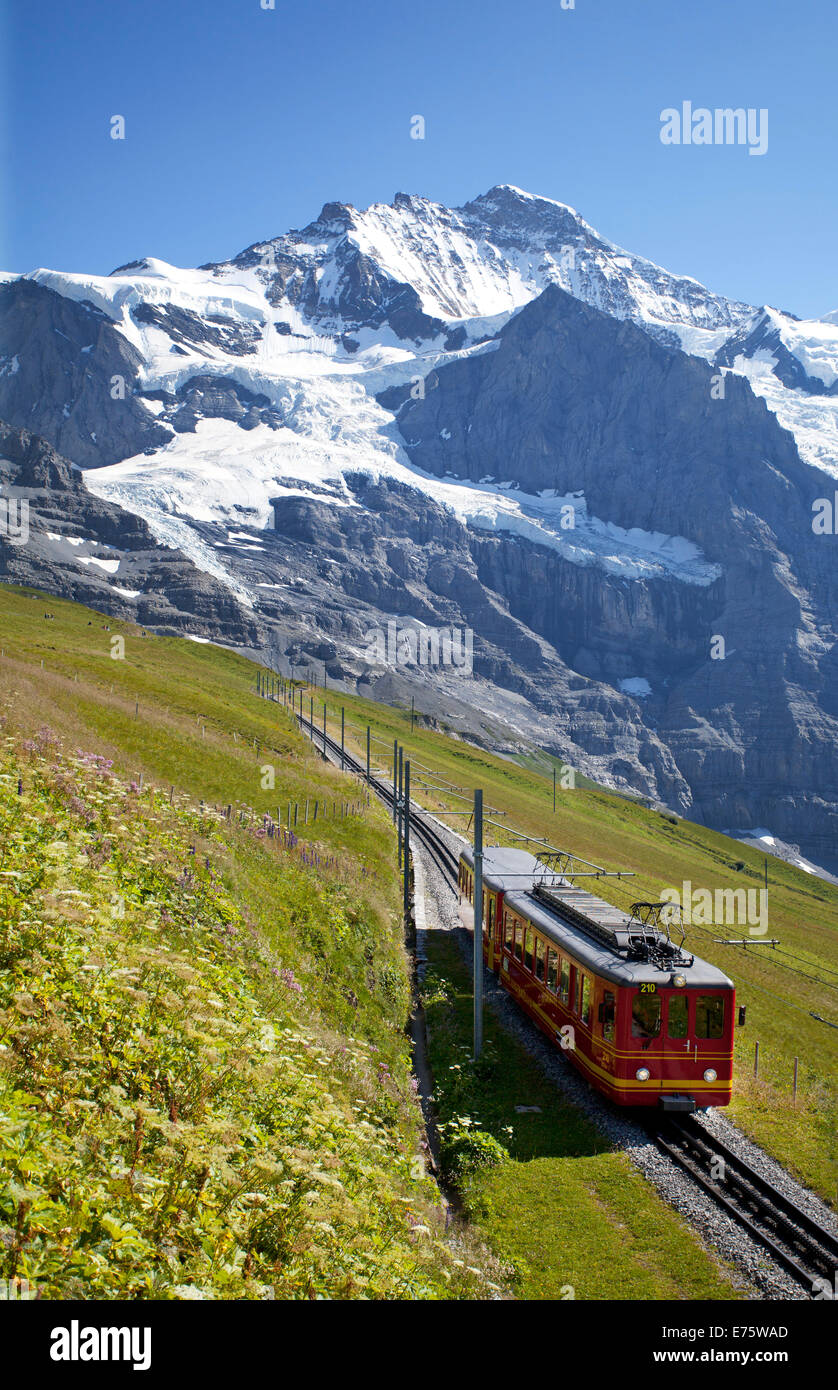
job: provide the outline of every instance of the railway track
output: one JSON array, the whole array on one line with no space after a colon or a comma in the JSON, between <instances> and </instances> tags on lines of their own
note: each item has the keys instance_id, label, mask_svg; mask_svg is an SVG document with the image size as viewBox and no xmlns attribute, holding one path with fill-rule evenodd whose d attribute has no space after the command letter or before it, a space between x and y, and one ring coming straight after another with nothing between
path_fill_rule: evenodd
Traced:
<instances>
[{"instance_id":1,"label":"railway track","mask_svg":"<svg viewBox=\"0 0 838 1390\"><path fill-rule=\"evenodd\" d=\"M669 1117L663 1127L658 1120L647 1128L653 1142L706 1193L811 1294L824 1281L833 1291L838 1288L838 1238L806 1213L769 1180L694 1119ZM411 831L422 841L455 893L458 881L458 859L429 820L411 801ZM335 740L316 729L313 733L303 717L298 716L301 729L312 737L312 742L340 759L341 747ZM384 803L392 808L394 797L391 785L371 775L370 785ZM344 766L366 781L366 769L357 758L343 751Z\"/></svg>"},{"instance_id":2,"label":"railway track","mask_svg":"<svg viewBox=\"0 0 838 1390\"><path fill-rule=\"evenodd\" d=\"M437 830L427 819L419 807L411 800L410 820L411 830L423 843L456 893L459 870L458 859ZM394 797L392 785L371 775L370 786L384 803L392 808ZM315 748L324 749L324 735L322 730L313 729L304 716L296 715L301 730L309 736ZM343 750L344 767L359 776L366 782L366 770L364 765L351 754ZM327 734L325 738L325 747L338 759L341 755L340 744Z\"/></svg>"},{"instance_id":3,"label":"railway track","mask_svg":"<svg viewBox=\"0 0 838 1390\"><path fill-rule=\"evenodd\" d=\"M818 1287L817 1280L824 1280L834 1291L838 1272L838 1238L800 1208L784 1193L695 1119L670 1117L665 1127L655 1129L652 1134L655 1143L757 1241L768 1250L776 1261L811 1293Z\"/></svg>"}]
</instances>

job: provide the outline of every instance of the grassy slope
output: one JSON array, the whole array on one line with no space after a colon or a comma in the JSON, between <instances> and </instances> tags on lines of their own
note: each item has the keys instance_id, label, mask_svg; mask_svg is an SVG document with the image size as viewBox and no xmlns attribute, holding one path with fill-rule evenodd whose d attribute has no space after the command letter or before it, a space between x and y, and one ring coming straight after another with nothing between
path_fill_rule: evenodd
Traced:
<instances>
[{"instance_id":1,"label":"grassy slope","mask_svg":"<svg viewBox=\"0 0 838 1390\"><path fill-rule=\"evenodd\" d=\"M357 789L314 756L284 715L251 695L252 665L215 648L153 638L72 605L3 589L0 694L4 739L0 772L0 1174L0 1277L37 1281L48 1296L445 1297L487 1293L485 1276L466 1268L443 1239L443 1215L423 1169L405 1026L408 991L389 819L374 805L363 815L322 821L295 845L265 839L256 820L227 822L213 806L234 802L264 810L291 799L351 800ZM126 635L125 661L110 659L110 636ZM261 789L265 763L276 766L275 789Z\"/></svg>"},{"instance_id":2,"label":"grassy slope","mask_svg":"<svg viewBox=\"0 0 838 1390\"><path fill-rule=\"evenodd\" d=\"M253 666L221 649L147 636L72 605L4 588L0 699L8 733L50 725L71 762L56 775L57 750L49 741L30 750L23 803L34 793L28 778L91 777L91 769L72 755L77 747L114 760L114 774L163 787L153 802L123 788L114 792L136 848L126 875L132 881L150 856L169 878L167 913L182 926L193 884L176 886L184 868L201 871L207 856L231 911L241 913L237 945L246 954L212 986L245 1029L273 1024L281 1066L310 1090L292 1099L293 1125L285 1107L277 1143L288 1151L279 1161L324 1168L345 1153L351 1197L329 1210L296 1208L302 1223L285 1246L273 1237L288 1219L273 1210L265 1251L251 1239L255 1226L235 1210L233 1251L212 1248L212 1230L198 1250L177 1248L177 1262L143 1267L156 1292L194 1283L219 1297L242 1284L248 1292L430 1296L485 1292L485 1282L450 1258L442 1243L431 1190L414 1180L417 1129L403 1032L405 972L398 928L392 833L387 816L374 803L364 814L297 829L307 838L291 855L214 813L215 802L275 813L277 803L358 800L354 785L311 754L282 709L252 697ZM551 1254L576 1230L570 1201L544 1214L543 1239L496 1174L487 1176L483 1201L500 1182L495 1207L504 1213L491 1238L520 1271L524 1289L538 1296L576 1279L580 1296L728 1296L729 1288L655 1195L590 1135L586 1140L592 1165L577 1189L596 1193L582 1218L591 1259L566 1274ZM544 780L436 735L416 734L421 758L466 785L478 778L520 818L543 823ZM130 1095L121 1125L110 1137L117 1176L100 1197L122 1202L115 1219L131 1222L132 1203L123 1189L135 1157L137 1114ZM8 1271L35 1274L36 1244L24 1239L36 1206L21 1211L21 1170L5 1218L12 1236ZM243 1127L263 1120L240 1106L241 1090L234 1078L229 1098L220 1088L220 1114L203 1115L196 1126ZM66 819L67 807L54 789L33 809L36 822L54 817L55 839L90 834ZM549 1147L516 1176L525 1212L543 1207L543 1184L536 1164L555 1158ZM596 1255L617 1232L624 1246L633 1231L624 1279L599 1280L611 1262ZM406 735L401 713L349 700L360 731L360 712L370 711L385 738ZM102 879L94 905L107 928L98 948L110 950L125 936L110 923L111 884ZM159 882L148 914L138 917L124 946L128 954L144 946L162 901ZM663 1275L658 1265L683 1240L684 1275ZM103 1287L122 1288L140 1273L108 1272L106 1255ZM340 1263L340 1249L363 1261L365 1228L373 1245L365 1268ZM322 1111L327 1129L301 1135L293 1126ZM531 1093L539 1084L524 1056L510 1055ZM110 660L110 639L118 632L126 636L126 661ZM166 946L193 955L196 941L175 932ZM315 849L333 864L313 872L300 856ZM195 1219L187 1179L183 1195L186 1230ZM238 999L241 974L254 984L246 1008ZM221 925L210 913L199 929L209 941ZM185 1006L173 1006L161 1033L177 1027ZM109 1236L98 1227L87 1242L107 1252ZM333 1104L339 1114L340 1141L327 1136ZM37 1127L31 1131L30 1152L50 1146ZM275 789L262 789L263 767L276 767ZM89 903L95 890L89 877L73 888ZM625 809L625 803L593 793L594 803ZM245 1203L271 1196L252 1183ZM6 800L20 810L13 773ZM90 1272L69 1269L65 1279L92 1280ZM336 948L335 933L350 944L349 959ZM228 1171L245 1159L233 1143ZM46 1237L45 1269L57 1252ZM482 1254L477 1258L494 1280L498 1273ZM168 783L180 789L168 811ZM194 1188L205 1162L189 1170ZM76 1132L83 1153L90 1131ZM159 1123L174 1125L164 1104ZM86 1094L82 1078L75 1103ZM386 1085L378 1084L383 1059Z\"/></svg>"},{"instance_id":3,"label":"grassy slope","mask_svg":"<svg viewBox=\"0 0 838 1390\"><path fill-rule=\"evenodd\" d=\"M687 946L734 977L740 1003L747 1004L748 1022L736 1035L736 1088L731 1113L737 1123L833 1205L838 1201L838 1030L810 1017L811 1012L838 1023L838 889L776 859L769 859L768 936L780 938L782 954L767 947L732 948L715 944L714 937L747 936L747 930L691 927ZM373 746L384 767L397 737L412 758L413 792L428 807L462 809L466 804L421 789L416 774L420 764L439 772L469 797L474 786L483 786L485 802L508 813L508 823L612 869L635 870L636 877L627 884L605 879L596 884L598 894L624 907L634 900L656 898L662 888L690 880L695 888L761 888L764 858L759 852L685 819L676 823L636 803L581 783L575 790L559 791L555 815L552 808L552 784L545 776L426 728L410 729L410 713L350 697L330 698L330 728L339 728L339 702L347 707L347 740L358 753L365 748L365 730L368 720L378 741ZM499 827L486 828L486 843L511 843ZM792 1101L793 1057L801 1059L797 1104ZM753 1079L754 1042L760 1040L760 1077ZM447 820L455 829L465 826L462 817Z\"/></svg>"}]
</instances>

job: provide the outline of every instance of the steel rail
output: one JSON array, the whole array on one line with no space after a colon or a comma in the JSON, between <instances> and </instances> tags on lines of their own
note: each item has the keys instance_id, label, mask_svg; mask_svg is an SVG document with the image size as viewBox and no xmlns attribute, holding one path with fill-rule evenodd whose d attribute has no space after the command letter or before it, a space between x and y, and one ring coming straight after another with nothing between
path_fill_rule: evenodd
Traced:
<instances>
[{"instance_id":1,"label":"steel rail","mask_svg":"<svg viewBox=\"0 0 838 1390\"><path fill-rule=\"evenodd\" d=\"M744 1159L693 1120L670 1117L666 1128L653 1132L654 1141L678 1166L685 1170L706 1193L772 1255L774 1259L802 1285L812 1291L816 1279L826 1279L832 1288L838 1269L838 1238L799 1208L768 1179L758 1172ZM718 1160L722 1160L724 1177L712 1176L712 1167Z\"/></svg>"}]
</instances>

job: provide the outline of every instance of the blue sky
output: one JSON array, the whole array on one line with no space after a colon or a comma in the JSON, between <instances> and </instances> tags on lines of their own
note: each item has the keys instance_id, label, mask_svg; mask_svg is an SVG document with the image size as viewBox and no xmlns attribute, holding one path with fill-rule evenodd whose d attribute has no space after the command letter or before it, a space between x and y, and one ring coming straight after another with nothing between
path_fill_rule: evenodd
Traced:
<instances>
[{"instance_id":1,"label":"blue sky","mask_svg":"<svg viewBox=\"0 0 838 1390\"><path fill-rule=\"evenodd\" d=\"M229 257L250 243L308 223L328 200L364 205L410 190L456 206L501 181L568 202L610 239L734 297L814 316L838 306L835 235L838 209L834 103L838 7L833 0L577 0L573 11L552 0L278 0L270 11L258 0L6 0L3 9L2 201L0 267L19 272L42 266L106 273L120 263L150 254L183 266ZM769 150L761 158L738 146L664 147L659 139L661 110L687 100L695 106L765 108L769 114ZM421 113L427 123L424 141L410 139L410 117ZM110 117L125 116L126 140L110 139Z\"/></svg>"}]
</instances>

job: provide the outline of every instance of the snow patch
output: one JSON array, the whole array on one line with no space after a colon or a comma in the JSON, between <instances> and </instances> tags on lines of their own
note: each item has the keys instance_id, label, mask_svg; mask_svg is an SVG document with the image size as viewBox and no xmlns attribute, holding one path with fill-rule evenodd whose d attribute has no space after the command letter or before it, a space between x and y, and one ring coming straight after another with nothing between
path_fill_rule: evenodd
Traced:
<instances>
[{"instance_id":1,"label":"snow patch","mask_svg":"<svg viewBox=\"0 0 838 1390\"><path fill-rule=\"evenodd\" d=\"M646 698L652 694L652 688L649 682L645 678L637 677L623 679L619 683L620 690L629 695L639 698Z\"/></svg>"},{"instance_id":2,"label":"snow patch","mask_svg":"<svg viewBox=\"0 0 838 1390\"><path fill-rule=\"evenodd\" d=\"M93 564L99 567L108 573L113 574L118 571L120 563L120 559L102 559L95 557L78 556L78 563L85 565Z\"/></svg>"}]
</instances>

